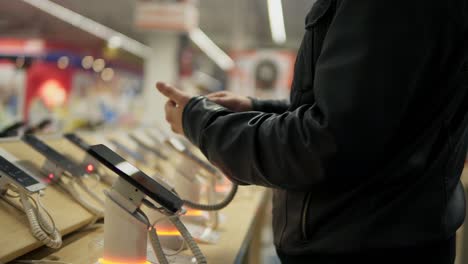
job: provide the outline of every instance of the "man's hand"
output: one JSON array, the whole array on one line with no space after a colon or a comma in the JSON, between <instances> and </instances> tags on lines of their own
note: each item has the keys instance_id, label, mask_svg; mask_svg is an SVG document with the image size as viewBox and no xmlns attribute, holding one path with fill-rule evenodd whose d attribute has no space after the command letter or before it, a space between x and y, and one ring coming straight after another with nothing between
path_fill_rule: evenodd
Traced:
<instances>
[{"instance_id":1,"label":"man's hand","mask_svg":"<svg viewBox=\"0 0 468 264\"><path fill-rule=\"evenodd\" d=\"M162 94L169 99L165 105L165 109L166 119L170 125L173 132L183 135L183 128L182 119L183 111L186 105L192 97L188 94L178 89L161 82L156 83L156 87Z\"/></svg>"},{"instance_id":2,"label":"man's hand","mask_svg":"<svg viewBox=\"0 0 468 264\"><path fill-rule=\"evenodd\" d=\"M242 96L237 95L231 92L223 91L219 92L217 92L209 94L206 96L209 100L214 102L231 110L237 112L242 112L254 110L252 108L252 101L248 97Z\"/></svg>"}]
</instances>

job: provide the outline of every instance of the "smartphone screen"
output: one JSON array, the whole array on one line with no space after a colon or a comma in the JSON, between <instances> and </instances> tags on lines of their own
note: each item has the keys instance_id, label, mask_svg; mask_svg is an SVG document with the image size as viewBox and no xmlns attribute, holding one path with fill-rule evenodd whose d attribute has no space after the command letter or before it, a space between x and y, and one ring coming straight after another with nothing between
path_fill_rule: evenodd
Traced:
<instances>
[{"instance_id":1,"label":"smartphone screen","mask_svg":"<svg viewBox=\"0 0 468 264\"><path fill-rule=\"evenodd\" d=\"M75 134L73 133L68 133L64 135L64 137L77 146L83 150L86 151L90 148L90 145L88 144L81 138Z\"/></svg>"},{"instance_id":2,"label":"smartphone screen","mask_svg":"<svg viewBox=\"0 0 468 264\"><path fill-rule=\"evenodd\" d=\"M31 176L15 165L0 155L0 171L12 179L18 184L28 190L33 192L41 190L45 188L45 185L44 185ZM0 173L0 177L2 177L1 175Z\"/></svg>"},{"instance_id":3,"label":"smartphone screen","mask_svg":"<svg viewBox=\"0 0 468 264\"><path fill-rule=\"evenodd\" d=\"M175 213L182 207L183 201L175 194L134 166L121 157L103 144L91 146L88 152L99 161L114 172L140 190L148 196L171 212Z\"/></svg>"},{"instance_id":4,"label":"smartphone screen","mask_svg":"<svg viewBox=\"0 0 468 264\"><path fill-rule=\"evenodd\" d=\"M22 140L28 144L62 169L70 173L74 176L82 176L86 174L86 171L76 164L71 161L66 157L58 152L54 149L33 135L27 134L22 137Z\"/></svg>"}]
</instances>

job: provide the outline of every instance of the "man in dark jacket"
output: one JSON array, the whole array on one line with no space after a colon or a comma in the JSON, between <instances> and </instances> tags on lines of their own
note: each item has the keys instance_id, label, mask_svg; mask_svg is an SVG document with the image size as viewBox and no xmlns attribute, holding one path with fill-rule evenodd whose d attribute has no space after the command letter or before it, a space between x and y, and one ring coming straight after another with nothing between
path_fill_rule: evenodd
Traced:
<instances>
[{"instance_id":1,"label":"man in dark jacket","mask_svg":"<svg viewBox=\"0 0 468 264\"><path fill-rule=\"evenodd\" d=\"M203 151L209 160L223 170L232 181L241 185L254 184L274 189L273 229L276 247L282 262L290 263L453 263L455 255L455 232L463 222L465 213L464 194L460 179L468 146L468 109L466 53L468 34L467 0L318 0L307 15L304 38L297 57L290 102L254 100L226 93L195 97L159 82L157 88L169 98L166 108L166 117L174 131L183 134Z\"/></svg>"}]
</instances>

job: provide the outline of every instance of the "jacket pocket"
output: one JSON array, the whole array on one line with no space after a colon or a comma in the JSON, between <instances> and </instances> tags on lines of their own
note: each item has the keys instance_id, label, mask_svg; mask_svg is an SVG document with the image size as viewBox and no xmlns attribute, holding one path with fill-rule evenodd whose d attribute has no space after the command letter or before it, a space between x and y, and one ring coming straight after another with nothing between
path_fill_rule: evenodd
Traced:
<instances>
[{"instance_id":1,"label":"jacket pocket","mask_svg":"<svg viewBox=\"0 0 468 264\"><path fill-rule=\"evenodd\" d=\"M272 213L273 219L272 224L274 236L274 242L275 246L279 249L283 249L283 238L286 227L287 219L288 216L287 211L287 192L283 190L275 189L273 191L273 207Z\"/></svg>"},{"instance_id":2,"label":"jacket pocket","mask_svg":"<svg viewBox=\"0 0 468 264\"><path fill-rule=\"evenodd\" d=\"M301 215L301 232L302 238L303 240L307 240L309 239L308 236L307 228L308 218L310 208L311 193L308 193L305 198L304 201L302 210Z\"/></svg>"}]
</instances>

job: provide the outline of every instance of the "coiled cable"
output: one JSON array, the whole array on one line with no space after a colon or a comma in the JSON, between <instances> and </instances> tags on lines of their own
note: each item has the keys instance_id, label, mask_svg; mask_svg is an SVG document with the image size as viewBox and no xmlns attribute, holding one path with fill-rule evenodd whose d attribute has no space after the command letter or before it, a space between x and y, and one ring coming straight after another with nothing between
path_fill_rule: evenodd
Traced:
<instances>
[{"instance_id":1,"label":"coiled cable","mask_svg":"<svg viewBox=\"0 0 468 264\"><path fill-rule=\"evenodd\" d=\"M206 258L187 229L184 224L180 221L179 214L173 215L167 217L173 224L180 233L194 256L198 264L206 264L207 262ZM149 229L149 234L151 245L160 264L169 264L166 255L163 250L161 243L157 234L157 230L155 227L156 223L163 219L158 219L160 220L155 221L153 225L149 226L148 231ZM148 217L142 212L141 212L144 216L149 223ZM158 210L158 211L162 213L162 210ZM177 253L182 250L182 248L177 252Z\"/></svg>"},{"instance_id":2,"label":"coiled cable","mask_svg":"<svg viewBox=\"0 0 468 264\"><path fill-rule=\"evenodd\" d=\"M231 189L225 199L217 204L210 205L206 204L201 204L186 200L183 200L185 205L193 209L195 209L205 211L217 211L222 209L229 205L233 200L238 190L238 186L237 184L233 184Z\"/></svg>"},{"instance_id":3,"label":"coiled cable","mask_svg":"<svg viewBox=\"0 0 468 264\"><path fill-rule=\"evenodd\" d=\"M54 249L60 248L62 244L62 240L61 235L57 229L53 220L53 219L41 203L40 207L41 207L47 215L50 221L47 221L43 216L39 210L39 207L33 197L23 192L19 192L19 197L25 213L28 219L33 236L47 246ZM30 203L31 199L36 206L36 208Z\"/></svg>"},{"instance_id":4,"label":"coiled cable","mask_svg":"<svg viewBox=\"0 0 468 264\"><path fill-rule=\"evenodd\" d=\"M206 264L207 262L206 258L185 226L180 220L181 219L177 216L178 217L170 217L169 219L175 226L179 231L196 259L198 264Z\"/></svg>"},{"instance_id":5,"label":"coiled cable","mask_svg":"<svg viewBox=\"0 0 468 264\"><path fill-rule=\"evenodd\" d=\"M157 234L157 230L155 226L149 228L149 235L151 243L151 245L158 261L161 264L169 264L162 247L161 243Z\"/></svg>"}]
</instances>

